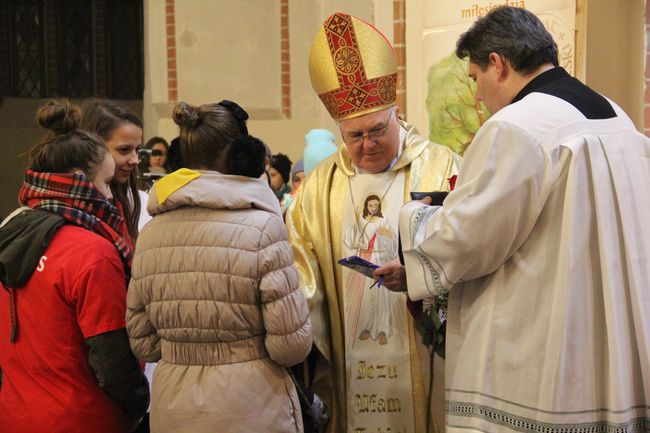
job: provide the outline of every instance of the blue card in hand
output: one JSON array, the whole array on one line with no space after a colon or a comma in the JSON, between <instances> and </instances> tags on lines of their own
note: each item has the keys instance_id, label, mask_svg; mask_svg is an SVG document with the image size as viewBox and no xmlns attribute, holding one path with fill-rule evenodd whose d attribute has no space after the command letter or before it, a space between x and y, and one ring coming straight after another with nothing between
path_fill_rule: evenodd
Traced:
<instances>
[{"instance_id":1,"label":"blue card in hand","mask_svg":"<svg viewBox=\"0 0 650 433\"><path fill-rule=\"evenodd\" d=\"M375 264L364 259L358 256L349 256L349 257L337 260L339 264L347 267L366 276L374 279L373 271L381 266ZM381 287L382 278L380 277L378 280L378 287Z\"/></svg>"}]
</instances>

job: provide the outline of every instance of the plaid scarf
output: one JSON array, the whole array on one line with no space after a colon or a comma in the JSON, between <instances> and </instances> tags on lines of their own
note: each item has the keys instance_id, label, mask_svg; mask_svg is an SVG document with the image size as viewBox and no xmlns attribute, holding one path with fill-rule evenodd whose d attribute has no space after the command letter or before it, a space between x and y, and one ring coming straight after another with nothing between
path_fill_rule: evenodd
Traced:
<instances>
[{"instance_id":1,"label":"plaid scarf","mask_svg":"<svg viewBox=\"0 0 650 433\"><path fill-rule=\"evenodd\" d=\"M108 201L95 187L85 174L81 172L71 173L59 173L37 172L28 168L25 173L25 180L19 195L20 204L36 209L42 209L58 215L70 222L83 227L100 235L113 243L118 250L124 262L130 267L133 259L133 245L128 235L124 218L119 209Z\"/></svg>"}]
</instances>

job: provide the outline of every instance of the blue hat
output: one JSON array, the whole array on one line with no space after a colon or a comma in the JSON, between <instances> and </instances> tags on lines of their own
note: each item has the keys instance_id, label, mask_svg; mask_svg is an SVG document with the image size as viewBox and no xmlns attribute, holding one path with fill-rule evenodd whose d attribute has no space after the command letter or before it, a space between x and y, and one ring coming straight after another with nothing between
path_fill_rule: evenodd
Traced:
<instances>
[{"instance_id":1,"label":"blue hat","mask_svg":"<svg viewBox=\"0 0 650 433\"><path fill-rule=\"evenodd\" d=\"M322 129L312 129L305 135L306 145L303 157L305 176L309 175L320 162L324 159L336 152L338 148L335 143L335 137L333 133L328 130Z\"/></svg>"}]
</instances>

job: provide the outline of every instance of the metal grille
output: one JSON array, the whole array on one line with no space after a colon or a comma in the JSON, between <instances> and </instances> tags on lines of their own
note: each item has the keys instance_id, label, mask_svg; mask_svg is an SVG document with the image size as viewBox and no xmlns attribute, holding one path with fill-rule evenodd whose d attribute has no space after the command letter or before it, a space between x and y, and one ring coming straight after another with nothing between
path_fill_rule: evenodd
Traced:
<instances>
[{"instance_id":1,"label":"metal grille","mask_svg":"<svg viewBox=\"0 0 650 433\"><path fill-rule=\"evenodd\" d=\"M12 68L13 88L16 96L29 97L38 97L45 96L44 54L42 37L43 31L43 22L41 2L37 1L21 1L14 3L13 14L14 31Z\"/></svg>"},{"instance_id":2,"label":"metal grille","mask_svg":"<svg viewBox=\"0 0 650 433\"><path fill-rule=\"evenodd\" d=\"M82 2L71 0L57 2L58 14L58 22L59 44L57 56L59 60L58 65L60 79L58 93L72 98L82 98L93 94L93 72L91 43L92 39L92 2Z\"/></svg>"},{"instance_id":3,"label":"metal grille","mask_svg":"<svg viewBox=\"0 0 650 433\"><path fill-rule=\"evenodd\" d=\"M110 96L119 99L142 99L143 83L142 12L141 4L134 2L112 2L108 8L107 25L107 45L110 54L108 67L109 87Z\"/></svg>"},{"instance_id":4,"label":"metal grille","mask_svg":"<svg viewBox=\"0 0 650 433\"><path fill-rule=\"evenodd\" d=\"M141 99L143 91L143 17L142 0L0 0L0 61L4 66L0 72L0 95L27 97L64 97L79 98L98 96L120 99Z\"/></svg>"},{"instance_id":5,"label":"metal grille","mask_svg":"<svg viewBox=\"0 0 650 433\"><path fill-rule=\"evenodd\" d=\"M4 65L4 67L0 67L0 95L7 95L11 93L11 75L10 66L11 64L9 48L10 44L10 23L9 10L7 0L0 0L0 65Z\"/></svg>"}]
</instances>

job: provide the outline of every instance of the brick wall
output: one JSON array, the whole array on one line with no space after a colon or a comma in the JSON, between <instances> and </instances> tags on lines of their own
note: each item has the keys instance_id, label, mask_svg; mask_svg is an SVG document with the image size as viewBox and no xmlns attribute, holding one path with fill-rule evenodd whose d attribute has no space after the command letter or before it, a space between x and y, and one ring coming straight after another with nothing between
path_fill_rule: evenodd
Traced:
<instances>
[{"instance_id":1,"label":"brick wall","mask_svg":"<svg viewBox=\"0 0 650 433\"><path fill-rule=\"evenodd\" d=\"M406 22L405 21L405 0L393 0L393 33L394 47L396 51L398 62L397 98L397 104L399 108L401 117L405 119L407 114L406 109L406 58L405 35Z\"/></svg>"},{"instance_id":2,"label":"brick wall","mask_svg":"<svg viewBox=\"0 0 650 433\"><path fill-rule=\"evenodd\" d=\"M168 98L169 102L176 102L178 98L177 67L176 52L175 12L175 0L166 0L166 27L167 49L167 76Z\"/></svg>"}]
</instances>

